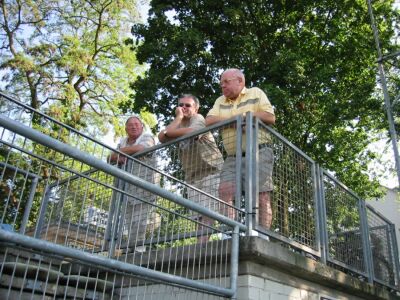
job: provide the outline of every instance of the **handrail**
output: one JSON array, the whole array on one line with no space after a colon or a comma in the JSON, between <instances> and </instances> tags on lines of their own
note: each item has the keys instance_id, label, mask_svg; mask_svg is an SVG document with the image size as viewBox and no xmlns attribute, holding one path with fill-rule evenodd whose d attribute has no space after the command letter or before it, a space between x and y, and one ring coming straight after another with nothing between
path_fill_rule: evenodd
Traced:
<instances>
[{"instance_id":1,"label":"handrail","mask_svg":"<svg viewBox=\"0 0 400 300\"><path fill-rule=\"evenodd\" d=\"M69 156L90 166L96 168L116 177L136 186L137 186L176 203L188 207L197 212L233 227L238 226L241 231L245 231L247 227L244 225L214 211L208 209L198 204L188 200L140 178L107 163L73 147L63 143L42 133L36 131L28 127L6 117L0 115L0 125L19 134L27 137L34 141L53 149L69 155Z\"/></svg>"}]
</instances>

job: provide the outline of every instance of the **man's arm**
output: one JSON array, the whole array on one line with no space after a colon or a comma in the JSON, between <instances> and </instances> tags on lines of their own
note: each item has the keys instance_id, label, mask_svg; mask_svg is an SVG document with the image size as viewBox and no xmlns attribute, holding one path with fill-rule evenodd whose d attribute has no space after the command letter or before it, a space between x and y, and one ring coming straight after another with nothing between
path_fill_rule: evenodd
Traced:
<instances>
[{"instance_id":1,"label":"man's arm","mask_svg":"<svg viewBox=\"0 0 400 300\"><path fill-rule=\"evenodd\" d=\"M275 123L275 115L271 113L267 112L256 112L255 111L254 116L257 117L263 122L268 125L274 125Z\"/></svg>"},{"instance_id":2,"label":"man's arm","mask_svg":"<svg viewBox=\"0 0 400 300\"><path fill-rule=\"evenodd\" d=\"M177 138L190 133L193 131L204 127L204 119L198 115L193 116L190 122L190 126L188 127L182 127L178 128L180 125L183 119L183 114L180 114L180 112L181 108L177 108L176 115L176 117L173 122L172 122L163 130L158 134L158 137L161 143L165 142L171 139ZM167 136L165 136L165 131L167 134Z\"/></svg>"},{"instance_id":3,"label":"man's arm","mask_svg":"<svg viewBox=\"0 0 400 300\"><path fill-rule=\"evenodd\" d=\"M222 121L226 120L226 118L220 117L218 116L208 115L205 120L206 126L209 126Z\"/></svg>"},{"instance_id":4,"label":"man's arm","mask_svg":"<svg viewBox=\"0 0 400 300\"><path fill-rule=\"evenodd\" d=\"M120 148L119 151L124 153L128 155L132 155L145 149L146 148L142 145L138 144L136 145L128 146ZM113 163L118 162L116 163L121 163L125 162L126 158L126 157L116 152L113 152L110 156L109 154L108 161L109 163Z\"/></svg>"}]
</instances>

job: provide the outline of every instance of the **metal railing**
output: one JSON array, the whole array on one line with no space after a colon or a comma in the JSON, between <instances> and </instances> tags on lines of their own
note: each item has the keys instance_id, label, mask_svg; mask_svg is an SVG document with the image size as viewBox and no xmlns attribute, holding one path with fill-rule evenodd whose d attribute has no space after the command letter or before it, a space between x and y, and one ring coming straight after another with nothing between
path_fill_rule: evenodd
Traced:
<instances>
[{"instance_id":1,"label":"metal railing","mask_svg":"<svg viewBox=\"0 0 400 300\"><path fill-rule=\"evenodd\" d=\"M107 158L114 150L10 98L3 97L0 107L1 139L1 164L2 200L0 210L2 227L0 231L2 268L0 274L10 284L0 292L7 298L12 298L16 291L22 295L52 294L56 297L63 295L93 293L97 297L101 297L102 293L108 297L127 295L133 297L145 293L163 293L172 286L197 292L214 294L223 297L229 297L235 294L236 286L239 230L244 230L246 226L227 216L233 210L237 220L243 218L240 210L221 202L218 198L156 168L158 162L171 167L171 162L162 161L153 155L145 155L138 159L125 156L125 164L117 166L107 164ZM32 179L40 176L30 205L27 195ZM203 201L188 201L189 195L199 198ZM43 279L42 273L56 274ZM26 230L20 229L22 223L27 223ZM21 214L25 216L26 222L20 222ZM14 230L20 230L25 234L17 234ZM102 285L101 294L96 284ZM213 221L205 224L204 219ZM25 281L32 285L26 287ZM19 291L16 285L19 281Z\"/></svg>"},{"instance_id":2,"label":"metal railing","mask_svg":"<svg viewBox=\"0 0 400 300\"><path fill-rule=\"evenodd\" d=\"M95 140L5 95L0 96L0 208L2 228L0 232L0 258L2 262L0 294L10 299L17 295L50 295L68 297L86 295L102 298L144 298L169 293L207 293L222 297L235 297L238 262L238 248L239 234L256 235L279 242L284 246L365 280L399 290L398 251L392 223L372 209L361 199L278 133L248 113L245 119L238 117L192 133L164 144L157 145L130 157ZM259 198L265 187L261 180L271 170L272 180L267 176L268 194L271 200L272 221L269 226L259 222L262 217ZM220 182L227 176L236 182L231 204L221 200ZM124 158L118 166L106 162L112 151ZM228 160L235 163L228 173L220 174ZM269 154L272 163L265 163L265 151Z\"/></svg>"}]
</instances>

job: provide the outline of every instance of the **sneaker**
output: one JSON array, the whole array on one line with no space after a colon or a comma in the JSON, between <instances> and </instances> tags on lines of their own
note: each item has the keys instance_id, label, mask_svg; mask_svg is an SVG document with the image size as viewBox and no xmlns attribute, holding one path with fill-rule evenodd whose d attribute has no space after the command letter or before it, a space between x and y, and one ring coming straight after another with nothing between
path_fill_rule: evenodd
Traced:
<instances>
[{"instance_id":1,"label":"sneaker","mask_svg":"<svg viewBox=\"0 0 400 300\"><path fill-rule=\"evenodd\" d=\"M226 240L231 239L231 235L229 235L224 233L220 233L218 234L219 240Z\"/></svg>"},{"instance_id":2,"label":"sneaker","mask_svg":"<svg viewBox=\"0 0 400 300\"><path fill-rule=\"evenodd\" d=\"M146 246L144 245L140 246L136 246L134 251L140 253L142 253L146 252Z\"/></svg>"}]
</instances>

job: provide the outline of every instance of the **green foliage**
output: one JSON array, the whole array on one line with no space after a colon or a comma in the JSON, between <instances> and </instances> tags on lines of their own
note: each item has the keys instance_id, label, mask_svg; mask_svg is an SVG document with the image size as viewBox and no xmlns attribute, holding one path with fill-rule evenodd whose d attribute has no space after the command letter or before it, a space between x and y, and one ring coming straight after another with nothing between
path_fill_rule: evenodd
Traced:
<instances>
[{"instance_id":1,"label":"green foliage","mask_svg":"<svg viewBox=\"0 0 400 300\"><path fill-rule=\"evenodd\" d=\"M173 114L173 104L179 94L188 92L199 96L202 105L200 112L205 114L220 94L219 77L222 70L231 67L243 68L247 86L257 86L265 90L276 110L277 120L276 129L324 167L335 172L338 178L363 197L378 194L378 181L371 182L366 172L368 163L375 155L365 150L374 133L386 127L381 99L374 94L376 83L376 54L366 1L273 1L166 1L155 0L151 2L148 24L136 24L132 30L136 38L137 56L140 63L149 63L151 68L132 85L136 92L133 98L137 107L146 107L161 119L170 119ZM392 9L393 0L385 0L374 4L376 19L380 30L381 46L389 52L395 49L391 42L395 29L389 24L400 24L398 13Z\"/></svg>"},{"instance_id":2,"label":"green foliage","mask_svg":"<svg viewBox=\"0 0 400 300\"><path fill-rule=\"evenodd\" d=\"M129 96L132 92L129 85L143 69L138 64L129 44L125 42L131 25L139 20L135 1L118 0L84 1L61 1L57 0L19 1L2 1L0 19L1 33L0 38L1 48L0 69L2 73L3 86L9 94L13 94L19 99L69 125L78 129L84 129L91 134L103 136L116 121L125 102L129 101Z\"/></svg>"}]
</instances>

